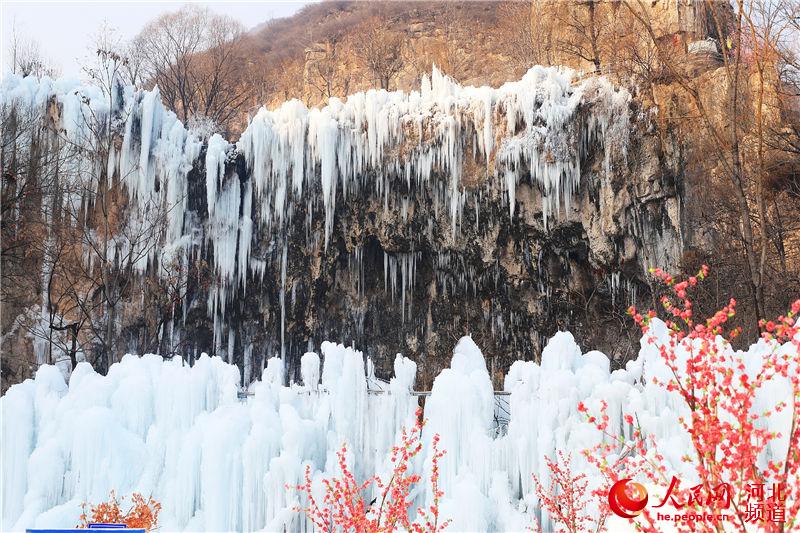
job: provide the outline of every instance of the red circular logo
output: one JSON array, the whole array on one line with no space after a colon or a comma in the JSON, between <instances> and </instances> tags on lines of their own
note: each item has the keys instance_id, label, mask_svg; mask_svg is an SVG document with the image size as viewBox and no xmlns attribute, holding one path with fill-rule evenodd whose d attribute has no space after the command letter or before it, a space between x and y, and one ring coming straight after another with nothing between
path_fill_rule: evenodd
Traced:
<instances>
[{"instance_id":1,"label":"red circular logo","mask_svg":"<svg viewBox=\"0 0 800 533\"><path fill-rule=\"evenodd\" d=\"M646 506L648 501L648 495L647 491L643 485L639 483L631 481L629 477L615 483L610 489L608 499L611 510L617 515L624 518L634 518L639 515Z\"/></svg>"}]
</instances>

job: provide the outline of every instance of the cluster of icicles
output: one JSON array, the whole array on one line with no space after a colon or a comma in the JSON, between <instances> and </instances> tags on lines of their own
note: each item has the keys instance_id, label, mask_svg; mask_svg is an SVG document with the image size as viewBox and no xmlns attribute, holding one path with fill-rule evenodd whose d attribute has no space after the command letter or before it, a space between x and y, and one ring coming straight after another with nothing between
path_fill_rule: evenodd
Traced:
<instances>
[{"instance_id":1,"label":"cluster of icicles","mask_svg":"<svg viewBox=\"0 0 800 533\"><path fill-rule=\"evenodd\" d=\"M117 235L109 237L110 258L136 258L133 267L142 273L149 269L163 276L188 275L192 260L209 257L216 276L207 293L209 317L213 318L213 352L232 355L236 331L226 323L226 307L250 279L261 280L268 271L280 281L281 355L285 355L286 288L288 227L303 223L308 248L327 246L334 225L336 206L363 191L379 201L385 211L396 211L405 224L416 189L433 199L437 231L459 233L466 199L473 198L476 208L474 223L479 224L478 198L499 190L508 203L508 217L514 217L516 184L529 173L540 191L544 224L569 206L581 180L581 162L592 145L605 150L606 172L611 172L612 154L625 154L630 129L629 94L602 77L590 77L578 82L570 69L534 67L520 80L497 88L460 86L436 70L422 79L420 92L368 90L311 110L295 99L273 110L260 109L235 146L216 134L205 140L202 133L187 130L174 114L163 107L158 90L138 91L131 87L116 87L109 91L75 81L6 77L0 85L0 105L48 124L55 118L55 131L47 138L48 148L68 163L45 168L69 194L47 196L82 206L92 201L85 193L96 189L100 168L126 185L132 204ZM387 254L385 265L386 288L402 307L402 320L412 313L415 254ZM205 168L206 214L190 210L188 176L193 168ZM107 161L95 161L99 152L94 132L107 130L106 123L122 141L111 143ZM466 188L461 181L467 158L486 171L484 183ZM40 130L33 127L15 140L14 155L24 160ZM182 306L183 316L171 318L162 334L178 346L188 306ZM245 176L239 176L233 162L240 155L247 162ZM99 243L84 243L88 264L96 259L91 247L104 248ZM44 220L55 218L55 208L46 202L42 206ZM153 220L165 219L163 230L154 227ZM433 215L426 226L428 235L434 231ZM45 260L41 279L49 278Z\"/></svg>"},{"instance_id":2,"label":"cluster of icicles","mask_svg":"<svg viewBox=\"0 0 800 533\"><path fill-rule=\"evenodd\" d=\"M93 145L94 121L110 122L122 139L121 147L112 149L107 161L81 160L81 154L70 158L73 179L84 180L98 172L79 172L80 167L104 165L110 175L125 181L136 209L130 209L128 225L144 224L151 209L161 209L169 222L157 248L146 242L114 242L112 247L141 246L147 251L135 264L139 270L194 255L205 245L211 248L219 285L210 298L210 312L223 311L227 300L233 296L232 284L245 284L249 276L263 275L266 257L250 257L254 234L280 236L301 210L310 242L327 244L334 226L336 206L364 188L383 202L385 210L407 211L413 188L425 188L442 212L449 212L449 232L458 233L464 204L470 194L481 194L462 185L462 174L466 157L485 167L487 178L481 187L502 190L513 218L517 182L528 173L540 189L545 227L560 209L569 209L572 196L580 184L582 158L593 143L604 149L609 172L613 154L625 154L630 129L629 92L614 87L604 77L590 77L578 82L572 69L536 67L519 80L498 87L463 87L436 70L422 79L421 90L412 92L375 90L353 94L343 100L333 97L325 107L309 109L298 100L289 101L274 110L260 109L234 146L217 134L206 140L187 130L174 114L163 107L158 90L140 91L125 86L107 92L75 81L6 77L0 86L0 103L45 119L54 98L61 106L59 127L70 142L60 143L61 149ZM205 148L207 220L187 210L187 175ZM247 176L238 176L230 162L239 153L246 159ZM313 229L313 213L325 212L322 232ZM75 190L91 190L93 183L81 183ZM19 154L24 152L25 139L19 139Z\"/></svg>"},{"instance_id":3,"label":"cluster of icicles","mask_svg":"<svg viewBox=\"0 0 800 533\"><path fill-rule=\"evenodd\" d=\"M383 201L384 209L394 208L405 213L411 195L395 192L395 187L406 192L413 187L427 188L435 201L450 213L450 230L455 234L462 219L462 210L469 191L462 183L465 158L471 157L486 168L490 183L484 185L505 191L510 217L514 215L516 183L529 171L541 190L544 225L563 208L569 210L572 194L578 189L585 150L597 139L607 152L625 152L629 133L629 92L614 88L605 77L591 77L578 84L571 69L534 67L520 80L497 87L463 87L434 69L431 77L422 77L421 90L411 92L374 90L350 95L345 101L333 97L325 107L309 109L295 99L274 110L261 109L252 120L234 149L243 152L251 178L245 182L248 192L242 195L245 215L254 217L258 228L280 228L291 221L297 207L322 202L325 216L323 239L326 246L333 228L336 205L364 188ZM227 187L239 187L230 180L223 180L221 160L234 148L217 136L209 142L207 173L208 202ZM231 264L220 272L224 277L245 280L247 263L239 261L237 273ZM253 225L249 223L239 239L248 241ZM585 120L578 115L581 107L590 109Z\"/></svg>"},{"instance_id":4,"label":"cluster of icicles","mask_svg":"<svg viewBox=\"0 0 800 533\"><path fill-rule=\"evenodd\" d=\"M375 379L371 360L352 348L324 342L320 353L306 353L301 364L302 383L286 384L283 361L270 358L261 380L251 384L247 400L239 400L240 373L237 367L204 355L191 367L179 358L164 360L158 355L126 356L103 377L81 362L67 381L56 367L42 366L34 379L11 387L2 400L2 529L8 531L36 527L70 527L77 523L82 501L102 501L113 488L118 494L149 493L164 505L160 524L165 531L312 531L312 526L293 508L303 504L303 494L285 487L300 484L307 464L320 491L322 479L338 473L335 453L345 443L357 478L390 473L390 450L403 426L411 426L419 398L412 394L417 364L398 353L390 382ZM658 345L668 339L666 325L654 320L655 343L642 342L638 358L612 373L607 356L594 350L583 354L570 333L557 333L542 352L541 363L517 360L507 372L503 388L510 395L496 398L482 352L468 336L459 340L449 367L439 374L425 403L424 449L411 468L424 475L430 467L431 438L438 433L447 452L441 463L442 516L454 520L449 531L524 531L538 515L547 531L551 521L533 494L532 473L549 480L544 459L562 451L571 459L574 473L588 472L592 489L601 482L580 453L604 437L577 409L579 401L596 413L602 400L608 402L609 433L626 436L632 431L621 415L633 413L644 431L655 436L657 448L682 478L691 483L693 466L681 460L693 447L678 421L689 409L677 394L652 383L652 378L669 379L670 371L661 361ZM773 379L758 391L753 412L774 412L766 421L770 430L786 435L791 418L771 408L791 390L790 377ZM793 345L776 346L760 341L740 356L747 362L746 374L757 375L763 356L773 350L789 352ZM787 438L777 438L762 455L763 462L786 455ZM413 493L414 506L430 502L429 488ZM498 432L496 417L507 420L507 426ZM628 521L607 523L616 532Z\"/></svg>"}]
</instances>

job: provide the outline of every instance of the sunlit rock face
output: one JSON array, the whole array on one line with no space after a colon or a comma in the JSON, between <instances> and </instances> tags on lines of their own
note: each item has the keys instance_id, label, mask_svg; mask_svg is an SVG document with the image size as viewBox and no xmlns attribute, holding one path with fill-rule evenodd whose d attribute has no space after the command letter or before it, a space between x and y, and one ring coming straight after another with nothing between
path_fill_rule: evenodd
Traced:
<instances>
[{"instance_id":1,"label":"sunlit rock face","mask_svg":"<svg viewBox=\"0 0 800 533\"><path fill-rule=\"evenodd\" d=\"M103 166L113 178L122 181L130 199L124 216L131 226L158 210L166 218L156 246L147 246L130 271L132 293L147 279L160 283L174 282L164 266L177 264L185 294L166 312L131 296L114 318L121 351L194 354L213 352L242 367L245 382L259 376L268 357L284 356L288 378L299 378L301 356L328 338L355 344L373 357L379 374L387 372L397 351L417 361L424 387L445 364L454 340L469 332L483 348L491 374L501 373L512 360L538 358L543 338L568 327L580 341L606 350L612 357L624 355L619 315L648 289L641 281L648 266L673 267L682 252L680 192L676 187L677 165L664 157L648 117L625 92L601 77L578 79L572 70L535 67L518 81L495 88L463 87L434 71L417 92L368 91L309 110L297 100L256 114L236 145L216 135L206 140L187 130L160 102L158 93L117 88L112 98L68 83L9 78L2 87L3 103L39 112L58 124L73 143L90 143L81 112L91 108L98 117L114 116L116 146L104 161L75 161ZM158 326L157 335L131 335L132 320ZM116 247L145 245L115 240Z\"/></svg>"}]
</instances>

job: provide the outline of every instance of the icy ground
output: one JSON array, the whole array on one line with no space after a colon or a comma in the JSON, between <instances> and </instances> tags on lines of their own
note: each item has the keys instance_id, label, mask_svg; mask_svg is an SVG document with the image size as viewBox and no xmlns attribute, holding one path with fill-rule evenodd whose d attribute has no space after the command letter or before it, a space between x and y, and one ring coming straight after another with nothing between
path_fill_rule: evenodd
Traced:
<instances>
[{"instance_id":1,"label":"icy ground","mask_svg":"<svg viewBox=\"0 0 800 533\"><path fill-rule=\"evenodd\" d=\"M402 425L411 424L418 398L411 395L417 364L399 354L395 359L395 377L388 383L374 379L371 362L355 349L324 342L321 356L307 353L302 362L303 384L284 385L282 360L271 358L262 380L249 386L253 395L244 401L238 399L239 370L217 358L202 357L191 368L178 359L164 360L157 355L127 356L103 377L81 362L66 385L61 372L53 366L42 366L34 379L12 387L0 401L2 416L2 529L67 526L77 524L81 501L102 501L113 488L119 495L139 491L162 502L161 531L303 531L309 528L293 510L299 494L284 487L299 483L306 464L310 464L316 478L335 471L335 452L346 441L359 477L387 471L389 449ZM454 519L449 531L524 531L538 507L532 495L532 472L548 479L543 459L559 450L572 451L575 471L588 468L579 452L601 437L576 410L580 400L596 411L602 398L609 403L610 431L626 435L630 430L621 413L635 413L645 432L655 434L661 452L681 476L692 479L679 457L690 450L688 438L678 431L677 419L685 409L678 397L651 383L649 378L667 373L654 346L643 342L638 358L612 373L607 356L594 350L582 355L571 334L563 332L550 339L539 364L517 360L504 378L507 403L497 402L481 351L468 336L457 342L451 364L436 379L426 403L426 444L436 432L446 453L441 465L445 517ZM789 383L775 379L762 390L756 409L788 397ZM762 340L740 355L747 361L747 373L757 374L762 355L775 348ZM762 459L786 452L786 440L777 440ZM777 430L789 422L778 413L768 423ZM503 407L511 413L507 426L495 422ZM656 320L653 327L663 341L665 326ZM429 495L421 490L416 501L421 504ZM425 469L427 460L415 466Z\"/></svg>"}]
</instances>

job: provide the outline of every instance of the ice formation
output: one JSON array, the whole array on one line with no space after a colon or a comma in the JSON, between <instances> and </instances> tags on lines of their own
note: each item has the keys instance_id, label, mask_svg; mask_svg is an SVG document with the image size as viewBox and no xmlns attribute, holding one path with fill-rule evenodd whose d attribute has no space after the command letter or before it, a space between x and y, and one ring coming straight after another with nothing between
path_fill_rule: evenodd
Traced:
<instances>
[{"instance_id":1,"label":"ice formation","mask_svg":"<svg viewBox=\"0 0 800 533\"><path fill-rule=\"evenodd\" d=\"M509 211L514 214L514 187L523 169L530 169L542 191L545 224L562 206L569 210L571 195L579 187L581 158L590 141L596 138L609 143L608 151L625 148L628 132L628 93L614 88L603 78L590 78L587 82L575 84L573 70L537 67L532 68L520 81L507 83L497 89L486 87L462 87L434 69L431 78L423 77L421 91L408 93L371 90L349 96L344 102L334 97L325 108L308 110L295 99L274 110L263 109L254 117L238 144L253 172L260 224L270 227L284 223L286 201L294 198L298 204L307 189L314 188L310 178L318 174L325 211L325 243L330 235L336 203L336 190L340 186L343 198L365 187L386 198L394 182L428 187L435 172L446 175L445 186L433 194L450 211L452 231L456 232L465 198L461 182L465 153L469 153L503 181L509 196ZM595 105L587 125L577 120L579 107Z\"/></svg>"},{"instance_id":2,"label":"ice formation","mask_svg":"<svg viewBox=\"0 0 800 533\"><path fill-rule=\"evenodd\" d=\"M103 377L81 362L67 383L55 367L42 365L34 379L12 386L0 402L2 417L2 530L21 530L27 527L69 527L77 522L81 501L101 501L112 488L122 494L138 491L152 495L163 504L163 530L220 531L305 531L311 528L293 509L301 495L284 487L300 482L306 465L310 465L315 481L337 472L335 452L345 441L359 477L389 472L388 453L403 424L411 424L418 400L412 393L417 365L398 354L394 363L395 375L388 383L375 380L370 361L359 351L325 342L320 354L308 353L302 359L303 384L283 384L283 361L271 358L261 380L252 384L248 400L238 400L239 370L216 357L203 356L191 367L178 358L167 360L155 355L127 356ZM543 459L558 450L573 452L574 470L592 472L579 453L603 437L576 410L580 400L595 410L601 399L609 402L610 432L626 436L630 430L621 413L635 413L644 431L652 434L673 470L687 480L693 479L693 468L680 460L692 447L676 420L688 410L677 395L651 383L651 377L669 375L658 354L658 343L666 341L666 327L656 320L652 323L659 340L652 345L643 340L638 358L611 373L608 357L594 350L583 354L570 334L562 331L550 340L540 362L517 361L504 378L511 418L506 428L499 428L494 420L497 404L482 353L470 337L462 338L455 348L451 365L437 377L425 406L426 425L421 473L429 466L431 436L437 432L447 453L442 462L443 516L454 519L450 531L522 531L540 511L532 490L531 473L549 479ZM747 374L757 374L763 355L773 350L794 350L792 345L774 346L762 340L739 354L747 363ZM767 382L754 407L759 413L785 396L789 377ZM786 438L780 438L761 457L765 461L786 453ZM770 430L786 432L788 419L778 413L769 420ZM424 491L416 493L416 504L423 504L431 495Z\"/></svg>"},{"instance_id":3,"label":"ice formation","mask_svg":"<svg viewBox=\"0 0 800 533\"><path fill-rule=\"evenodd\" d=\"M51 194L42 194L41 215L44 221L61 220L62 224L82 225L89 219L89 206L96 202L100 181L107 180L124 183L130 200L130 208L114 234L109 236L96 227L82 235L85 267L90 272L99 260L94 250L104 250L106 242L110 245L104 256L109 262L128 265L139 275L151 269L159 275L168 275L168 268L174 261L186 265L188 252L199 245L190 225L186 223L188 198L187 175L201 154L203 142L184 127L174 114L163 107L158 90L146 91L115 85L106 90L67 79L54 80L7 75L0 84L0 101L7 123L3 167L15 157L23 161L33 156L42 166L32 178L41 180L42 187L52 186ZM59 211L62 205L54 205L57 198L70 208L70 217ZM47 278L49 263L46 259L42 266L43 279ZM42 301L43 314L48 302ZM35 149L40 155L30 155Z\"/></svg>"},{"instance_id":4,"label":"ice formation","mask_svg":"<svg viewBox=\"0 0 800 533\"><path fill-rule=\"evenodd\" d=\"M459 234L466 225L479 224L478 198L501 192L508 205L508 217L515 217L516 185L522 179L530 179L539 192L544 227L571 208L572 198L580 185L582 165L591 149L605 153L606 173L626 152L631 125L629 93L599 76L579 80L571 69L534 67L521 80L492 87L462 87L436 70L422 80L419 92L369 90L311 109L294 99L273 110L260 109L235 145L205 131L188 131L173 113L162 107L159 92L116 86L107 92L71 81L6 76L0 86L0 103L55 123L49 141L55 150L73 150L68 159L76 172L58 172L78 182L75 191L92 191L103 168L109 177L124 181L131 201L128 217L130 230L114 237L112 251L121 262L134 257L137 272L154 271L165 277L198 257L208 261L214 274L206 308L213 321L213 352L222 356L239 331L226 322L226 308L250 282L262 282L267 271L280 273L282 322L279 354L286 354L285 329L287 242L291 227L304 226L306 242L292 242L310 249L328 245L339 209L366 196L381 202L385 213L397 213L406 221L420 190L432 203L434 212L448 214L435 229L431 220L425 233ZM411 239L411 251L387 255L385 276L405 319L411 315L416 257ZM111 131L115 139L108 155L99 150L93 131ZM191 168L204 169L201 194L189 186ZM443 278L445 292L468 285ZM180 315L166 329L173 335L180 336ZM484 170L481 180L467 175L467 168ZM86 196L76 193L66 201L87 202ZM20 139L19 155L33 139ZM475 204L475 215L464 213L467 204ZM180 345L180 338L171 338L170 346ZM125 238L144 233L145 239ZM164 227L153 222L165 218Z\"/></svg>"}]
</instances>

